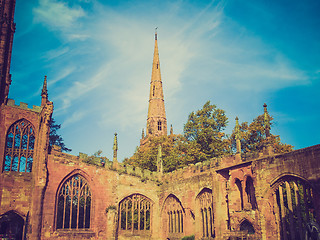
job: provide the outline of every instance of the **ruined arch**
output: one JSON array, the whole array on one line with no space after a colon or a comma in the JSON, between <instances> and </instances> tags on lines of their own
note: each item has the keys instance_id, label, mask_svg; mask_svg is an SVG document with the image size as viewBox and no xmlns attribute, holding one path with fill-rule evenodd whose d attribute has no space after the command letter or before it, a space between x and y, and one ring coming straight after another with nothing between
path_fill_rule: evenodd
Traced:
<instances>
[{"instance_id":1,"label":"ruined arch","mask_svg":"<svg viewBox=\"0 0 320 240\"><path fill-rule=\"evenodd\" d=\"M311 222L319 223L319 202L314 200L319 199L319 192L316 191L308 181L295 174L289 174L285 175L283 174L274 179L271 186L273 198L275 220L279 222L278 229L278 233L281 240L286 240L295 237L295 239L304 239L306 229Z\"/></svg>"},{"instance_id":2,"label":"ruined arch","mask_svg":"<svg viewBox=\"0 0 320 240\"><path fill-rule=\"evenodd\" d=\"M173 194L169 194L165 200L163 204L162 211L162 226L164 230L164 233L166 237L171 238L183 236L184 231L185 211L182 205L180 200Z\"/></svg>"},{"instance_id":3,"label":"ruined arch","mask_svg":"<svg viewBox=\"0 0 320 240\"><path fill-rule=\"evenodd\" d=\"M119 223L118 230L119 228L119 234L132 234L136 235L137 234L150 235L151 233L152 222L153 210L153 201L147 197L143 195L138 193L134 193L122 199L119 203L118 223Z\"/></svg>"},{"instance_id":4,"label":"ruined arch","mask_svg":"<svg viewBox=\"0 0 320 240\"><path fill-rule=\"evenodd\" d=\"M32 172L33 158L36 136L34 126L26 119L22 118L11 125L8 130L6 136L6 140L4 157L3 162L3 171L28 172Z\"/></svg>"},{"instance_id":5,"label":"ruined arch","mask_svg":"<svg viewBox=\"0 0 320 240\"><path fill-rule=\"evenodd\" d=\"M62 180L58 189L56 193L56 200L55 223L55 229L89 229L91 224L92 214L92 205L93 207L91 189L89 185L88 181L79 170L74 170Z\"/></svg>"},{"instance_id":6,"label":"ruined arch","mask_svg":"<svg viewBox=\"0 0 320 240\"><path fill-rule=\"evenodd\" d=\"M9 211L0 216L0 235L1 239L7 239L22 240L24 237L25 226L25 222L24 218L14 211Z\"/></svg>"},{"instance_id":7,"label":"ruined arch","mask_svg":"<svg viewBox=\"0 0 320 240\"><path fill-rule=\"evenodd\" d=\"M240 231L244 231L248 234L255 234L256 231L253 225L249 220L245 219L244 219L240 222L239 227L239 229Z\"/></svg>"},{"instance_id":8,"label":"ruined arch","mask_svg":"<svg viewBox=\"0 0 320 240\"><path fill-rule=\"evenodd\" d=\"M197 220L198 224L199 232L200 233L202 238L215 238L214 223L213 200L212 191L212 190L208 188L203 188L198 195L197 194L196 200L198 211L198 215Z\"/></svg>"}]
</instances>

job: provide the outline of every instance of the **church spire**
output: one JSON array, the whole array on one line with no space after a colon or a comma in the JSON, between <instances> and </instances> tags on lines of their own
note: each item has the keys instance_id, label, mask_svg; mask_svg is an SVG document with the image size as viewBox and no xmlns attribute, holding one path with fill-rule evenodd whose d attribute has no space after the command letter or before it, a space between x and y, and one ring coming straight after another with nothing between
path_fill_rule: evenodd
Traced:
<instances>
[{"instance_id":1,"label":"church spire","mask_svg":"<svg viewBox=\"0 0 320 240\"><path fill-rule=\"evenodd\" d=\"M153 61L150 87L149 104L148 110L147 127L147 133L146 131L147 136L154 136L167 135L167 123L165 110L163 90L161 78L159 56L157 38L157 29L156 27L155 37L155 41Z\"/></svg>"}]
</instances>

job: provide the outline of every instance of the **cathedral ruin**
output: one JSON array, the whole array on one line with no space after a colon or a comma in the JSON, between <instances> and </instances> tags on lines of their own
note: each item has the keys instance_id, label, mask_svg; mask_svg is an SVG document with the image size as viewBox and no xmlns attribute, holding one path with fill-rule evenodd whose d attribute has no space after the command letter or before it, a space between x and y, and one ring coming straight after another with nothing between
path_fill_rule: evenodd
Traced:
<instances>
[{"instance_id":1,"label":"cathedral ruin","mask_svg":"<svg viewBox=\"0 0 320 240\"><path fill-rule=\"evenodd\" d=\"M292 240L319 239L318 225L320 218L320 145L317 145L283 154L275 154L270 146L260 153L244 159L239 151L236 155L206 161L167 173L155 172L122 164L117 159L117 139L115 134L113 161L108 161L98 166L88 164L83 161L87 156L83 154L76 156L64 153L56 145L49 149L49 123L53 110L53 104L48 98L46 78L41 93L41 105L30 107L25 103L18 104L8 97L11 82L10 67L13 37L15 30L14 16L15 0L0 0L0 27L1 31L0 56L0 239L54 239L58 240L79 239L129 239L178 240L190 235L189 239L206 239L229 240L243 239L252 240ZM167 127L156 33L150 90L146 135L140 141L143 145L149 138L167 134Z\"/></svg>"}]
</instances>

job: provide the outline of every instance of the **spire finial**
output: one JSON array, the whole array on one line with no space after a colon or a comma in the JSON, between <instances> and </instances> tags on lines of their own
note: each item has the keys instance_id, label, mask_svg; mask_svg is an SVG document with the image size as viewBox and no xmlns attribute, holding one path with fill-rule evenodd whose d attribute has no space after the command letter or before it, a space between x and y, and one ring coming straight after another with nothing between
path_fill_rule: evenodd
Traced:
<instances>
[{"instance_id":1,"label":"spire finial","mask_svg":"<svg viewBox=\"0 0 320 240\"><path fill-rule=\"evenodd\" d=\"M269 115L267 109L267 105L265 102L263 106L264 108L264 123L266 138L269 138L270 134L270 120Z\"/></svg>"},{"instance_id":2,"label":"spire finial","mask_svg":"<svg viewBox=\"0 0 320 240\"><path fill-rule=\"evenodd\" d=\"M235 118L236 122L235 129L234 128L235 133L236 145L237 152L238 154L241 153L241 143L240 128L239 121L238 117Z\"/></svg>"},{"instance_id":3,"label":"spire finial","mask_svg":"<svg viewBox=\"0 0 320 240\"><path fill-rule=\"evenodd\" d=\"M113 167L117 168L118 166L117 153L118 149L117 134L116 132L114 135L113 153Z\"/></svg>"},{"instance_id":4,"label":"spire finial","mask_svg":"<svg viewBox=\"0 0 320 240\"><path fill-rule=\"evenodd\" d=\"M47 103L48 99L47 83L47 76L44 77L43 87L41 92L42 102L41 100L41 105L43 105Z\"/></svg>"},{"instance_id":5,"label":"spire finial","mask_svg":"<svg viewBox=\"0 0 320 240\"><path fill-rule=\"evenodd\" d=\"M44 76L43 88L42 89L41 96L46 95L47 95L47 76Z\"/></svg>"},{"instance_id":6,"label":"spire finial","mask_svg":"<svg viewBox=\"0 0 320 240\"><path fill-rule=\"evenodd\" d=\"M240 131L239 120L237 116L235 119L236 120L235 131L235 138L240 140Z\"/></svg>"},{"instance_id":7,"label":"spire finial","mask_svg":"<svg viewBox=\"0 0 320 240\"><path fill-rule=\"evenodd\" d=\"M158 27L156 27L155 30L155 40L157 40L157 31Z\"/></svg>"},{"instance_id":8,"label":"spire finial","mask_svg":"<svg viewBox=\"0 0 320 240\"><path fill-rule=\"evenodd\" d=\"M171 123L170 131L170 135L173 135L173 127Z\"/></svg>"}]
</instances>

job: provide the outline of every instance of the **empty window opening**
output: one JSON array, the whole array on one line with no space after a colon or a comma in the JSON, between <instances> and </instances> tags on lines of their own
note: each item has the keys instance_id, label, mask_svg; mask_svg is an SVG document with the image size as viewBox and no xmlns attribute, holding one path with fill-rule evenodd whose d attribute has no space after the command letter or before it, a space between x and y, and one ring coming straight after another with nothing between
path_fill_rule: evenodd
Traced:
<instances>
[{"instance_id":1,"label":"empty window opening","mask_svg":"<svg viewBox=\"0 0 320 240\"><path fill-rule=\"evenodd\" d=\"M155 96L155 86L153 86L153 96Z\"/></svg>"},{"instance_id":2,"label":"empty window opening","mask_svg":"<svg viewBox=\"0 0 320 240\"><path fill-rule=\"evenodd\" d=\"M236 179L235 183L238 188L240 196L240 210L243 210L243 194L241 181L238 179Z\"/></svg>"},{"instance_id":3,"label":"empty window opening","mask_svg":"<svg viewBox=\"0 0 320 240\"><path fill-rule=\"evenodd\" d=\"M251 208L254 210L257 209L257 205L255 195L255 189L253 183L253 181L251 177L247 177L246 184L245 192L246 192L248 203L251 204Z\"/></svg>"},{"instance_id":4,"label":"empty window opening","mask_svg":"<svg viewBox=\"0 0 320 240\"><path fill-rule=\"evenodd\" d=\"M138 194L133 194L120 202L119 211L119 225L121 231L129 231L133 232L146 231L150 231L151 227L151 218L152 204L150 200L146 197L142 195Z\"/></svg>"},{"instance_id":5,"label":"empty window opening","mask_svg":"<svg viewBox=\"0 0 320 240\"><path fill-rule=\"evenodd\" d=\"M305 239L305 233L302 229L307 229L308 224L316 221L315 211L317 202L314 201L316 192L315 193L308 183L302 180L293 178L294 179L286 179L281 181L279 185L275 191L274 196L276 216L280 224L279 224L281 240L286 239Z\"/></svg>"},{"instance_id":6,"label":"empty window opening","mask_svg":"<svg viewBox=\"0 0 320 240\"><path fill-rule=\"evenodd\" d=\"M56 222L57 229L86 229L90 228L91 203L92 201L91 192L86 180L80 175L76 174L65 181L65 182L60 189L58 196L57 203L57 224Z\"/></svg>"},{"instance_id":7,"label":"empty window opening","mask_svg":"<svg viewBox=\"0 0 320 240\"><path fill-rule=\"evenodd\" d=\"M24 119L22 119L13 124L9 129L7 133L5 153L4 160L4 164L3 171L32 172L33 157L35 141L35 136L34 129L30 122Z\"/></svg>"}]
</instances>

